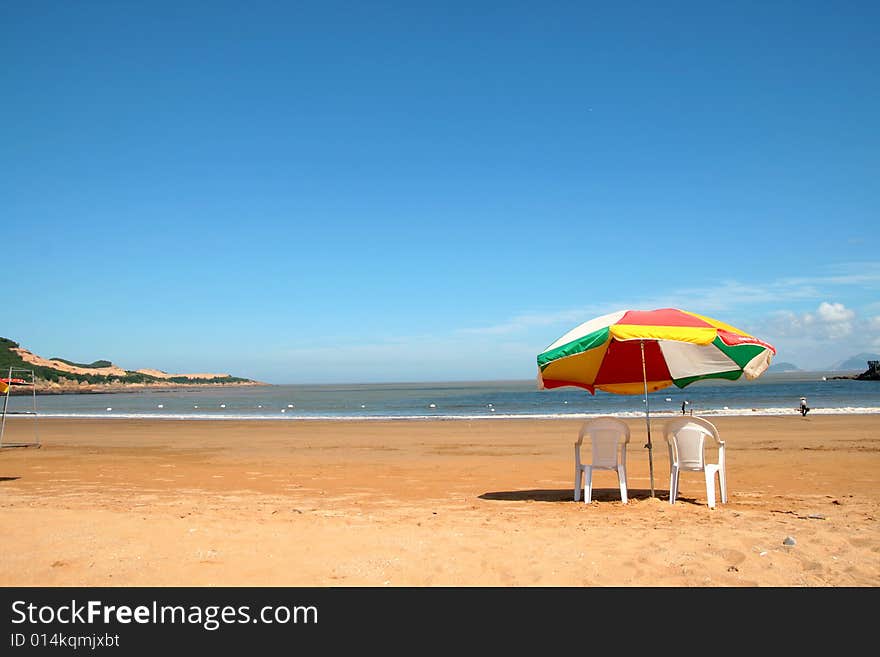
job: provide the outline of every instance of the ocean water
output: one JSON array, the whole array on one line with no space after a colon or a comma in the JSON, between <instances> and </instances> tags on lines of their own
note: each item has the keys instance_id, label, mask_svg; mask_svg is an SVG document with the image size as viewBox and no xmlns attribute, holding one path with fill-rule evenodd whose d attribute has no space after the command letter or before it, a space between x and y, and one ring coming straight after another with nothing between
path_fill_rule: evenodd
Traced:
<instances>
[{"instance_id":1,"label":"ocean water","mask_svg":"<svg viewBox=\"0 0 880 657\"><path fill-rule=\"evenodd\" d=\"M644 395L622 396L598 391L595 396L575 387L539 391L534 380L520 381L327 385L284 385L218 388L164 392L40 395L36 397L38 417L264 420L292 421L308 419L348 420L534 418L577 418L608 414L624 417L643 417L645 410ZM681 390L674 387L648 394L652 417L680 414L682 401L689 400L688 411L700 416L796 414L800 396L805 396L813 414L880 413L880 382L845 380L822 380L834 373L797 373L768 373L754 381L699 382ZM28 411L34 402L30 396L10 397L9 411Z\"/></svg>"}]
</instances>

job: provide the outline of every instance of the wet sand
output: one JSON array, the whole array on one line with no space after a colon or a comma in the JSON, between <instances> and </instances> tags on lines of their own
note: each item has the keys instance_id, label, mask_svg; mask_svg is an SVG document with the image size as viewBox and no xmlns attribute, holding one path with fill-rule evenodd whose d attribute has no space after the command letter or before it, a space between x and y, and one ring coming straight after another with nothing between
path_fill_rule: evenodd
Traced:
<instances>
[{"instance_id":1,"label":"wet sand","mask_svg":"<svg viewBox=\"0 0 880 657\"><path fill-rule=\"evenodd\" d=\"M0 562L0 586L663 586L686 587L750 586L880 586L880 415L783 417L725 417L713 419L727 443L729 503L709 510L701 473L682 473L679 502L668 504L668 459L659 421L653 425L655 497L651 496L644 420L632 420L628 462L630 504L622 505L614 473L596 472L593 503L573 502L573 447L581 420L523 420L352 422L294 421L270 422L40 419L41 449L0 449L0 522L4 557ZM11 440L28 420L14 418L7 427Z\"/></svg>"}]
</instances>

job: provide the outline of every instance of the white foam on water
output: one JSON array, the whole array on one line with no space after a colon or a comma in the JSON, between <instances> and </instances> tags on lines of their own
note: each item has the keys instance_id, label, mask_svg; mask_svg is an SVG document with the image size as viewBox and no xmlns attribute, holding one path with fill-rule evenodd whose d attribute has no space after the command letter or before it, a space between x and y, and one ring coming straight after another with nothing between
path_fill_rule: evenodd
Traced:
<instances>
[{"instance_id":1,"label":"white foam on water","mask_svg":"<svg viewBox=\"0 0 880 657\"><path fill-rule=\"evenodd\" d=\"M115 412L110 416L105 413L39 413L39 417L48 418L120 420L125 419L244 421L281 421L312 420L335 421L389 421L412 420L466 420L497 419L584 419L608 414L623 418L644 418L645 414L641 411L581 413L498 413L493 410L483 414L455 414L363 415L336 415L316 413L285 414L284 418L277 415L220 413L133 413ZM801 416L797 409L779 407L775 408L715 409L695 409L693 415L706 417L717 416L743 417L774 416ZM851 415L880 413L880 407L812 408L807 417L814 415ZM681 416L678 411L658 411L651 413L651 418L660 419Z\"/></svg>"}]
</instances>

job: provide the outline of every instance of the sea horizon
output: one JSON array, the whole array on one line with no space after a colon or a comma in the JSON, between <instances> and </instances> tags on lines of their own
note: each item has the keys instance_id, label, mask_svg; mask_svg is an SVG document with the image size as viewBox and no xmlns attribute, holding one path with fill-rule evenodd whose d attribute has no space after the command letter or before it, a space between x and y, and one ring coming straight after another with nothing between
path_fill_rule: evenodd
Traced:
<instances>
[{"instance_id":1,"label":"sea horizon","mask_svg":"<svg viewBox=\"0 0 880 657\"><path fill-rule=\"evenodd\" d=\"M504 379L500 380L298 384L282 384L91 393L20 395L10 398L10 415L27 413L35 404L38 418L211 420L392 420L573 419L604 415L643 417L645 413L644 395L616 395L599 391L595 395L574 386L540 391L535 379ZM829 371L768 373L755 380L721 381L700 381L680 390L674 386L648 394L650 415L667 416L678 414L686 400L685 411L699 416L796 414L800 396L806 396L813 414L880 413L880 382L830 378L842 373Z\"/></svg>"}]
</instances>

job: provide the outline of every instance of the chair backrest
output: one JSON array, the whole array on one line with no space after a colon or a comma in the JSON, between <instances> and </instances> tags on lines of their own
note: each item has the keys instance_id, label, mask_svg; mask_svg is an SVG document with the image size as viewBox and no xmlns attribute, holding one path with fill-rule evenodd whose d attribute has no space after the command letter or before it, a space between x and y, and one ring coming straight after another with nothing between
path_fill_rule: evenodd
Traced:
<instances>
[{"instance_id":1,"label":"chair backrest","mask_svg":"<svg viewBox=\"0 0 880 657\"><path fill-rule=\"evenodd\" d=\"M628 425L620 419L608 416L603 416L586 421L582 427L576 445L579 449L585 435L589 435L592 449L592 459L591 464L595 467L616 467L621 458L625 461L625 451L621 454L619 447L628 443L630 439L630 431Z\"/></svg>"},{"instance_id":2,"label":"chair backrest","mask_svg":"<svg viewBox=\"0 0 880 657\"><path fill-rule=\"evenodd\" d=\"M705 466L705 456L704 449L706 437L712 437L716 443L720 443L719 433L715 426L707 420L697 417L682 417L668 422L664 428L664 433L669 449L670 461L677 464L681 470L703 470Z\"/></svg>"}]
</instances>

